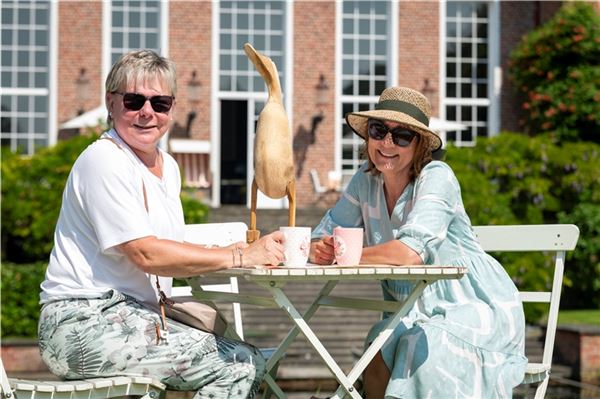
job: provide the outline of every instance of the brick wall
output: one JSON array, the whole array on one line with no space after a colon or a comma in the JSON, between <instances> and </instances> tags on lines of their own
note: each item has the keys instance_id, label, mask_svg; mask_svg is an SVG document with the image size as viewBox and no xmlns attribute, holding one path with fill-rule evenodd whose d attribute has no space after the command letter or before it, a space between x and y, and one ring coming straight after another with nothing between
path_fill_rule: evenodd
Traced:
<instances>
[{"instance_id":1,"label":"brick wall","mask_svg":"<svg viewBox=\"0 0 600 399\"><path fill-rule=\"evenodd\" d=\"M440 2L408 2L399 2L399 21L398 32L399 38L398 81L399 85L408 87L421 91L424 86L424 80L428 79L430 84L435 90L431 95L429 99L432 105L434 115L439 115L438 105L439 97L439 22Z\"/></svg>"},{"instance_id":2,"label":"brick wall","mask_svg":"<svg viewBox=\"0 0 600 399\"><path fill-rule=\"evenodd\" d=\"M33 340L29 341L8 340L4 340L1 348L2 362L9 376L14 372L45 372L49 371L41 357L37 341Z\"/></svg>"},{"instance_id":3,"label":"brick wall","mask_svg":"<svg viewBox=\"0 0 600 399\"><path fill-rule=\"evenodd\" d=\"M600 382L600 334L595 335L582 335L580 343L581 362L580 375L581 381L584 382L599 384Z\"/></svg>"},{"instance_id":4,"label":"brick wall","mask_svg":"<svg viewBox=\"0 0 600 399\"><path fill-rule=\"evenodd\" d=\"M518 131L522 129L519 120L524 118L524 113L520 106L522 102L522 96L517 93L517 89L511 81L509 75L508 60L510 53L521 39L524 34L531 30L535 22L535 14L534 9L529 2L501 2L500 7L500 20L501 18L500 31L501 40L500 49L500 56L502 72L501 112L501 130Z\"/></svg>"},{"instance_id":5,"label":"brick wall","mask_svg":"<svg viewBox=\"0 0 600 399\"><path fill-rule=\"evenodd\" d=\"M600 384L600 328L596 326L582 325L575 326L558 326L556 333L553 361L571 366L573 370L573 377L585 383Z\"/></svg>"},{"instance_id":6,"label":"brick wall","mask_svg":"<svg viewBox=\"0 0 600 399\"><path fill-rule=\"evenodd\" d=\"M521 107L523 96L510 80L508 62L510 54L526 34L550 19L561 6L562 1L550 1L546 2L500 2L500 31L501 41L500 56L502 71L501 116L501 129L511 131L522 131L522 124L520 121L526 116Z\"/></svg>"},{"instance_id":7,"label":"brick wall","mask_svg":"<svg viewBox=\"0 0 600 399\"><path fill-rule=\"evenodd\" d=\"M294 154L297 171L298 207L312 206L319 198L315 193L309 172L313 168L317 170L322 184L326 184L328 171L335 166L334 130L338 121L333 120L335 105L335 2L330 0L316 1L299 1L293 3L293 72L294 76L293 113L289 109L294 139ZM178 75L178 92L172 133L184 132L188 121L188 114L192 109L197 113L191 128L192 138L210 140L210 114L211 78L216 78L211 68L211 29L213 3L201 1L178 1L169 3L169 56L176 63ZM101 79L102 21L102 1L87 2L59 2L58 119L61 123L75 116L80 107L89 110L103 103L101 96L103 83ZM434 90L430 96L435 115L439 115L439 34L439 18L443 8L438 1L407 2L398 4L399 23L398 68L399 84L423 91L425 78ZM519 120L523 114L520 108L520 99L508 77L508 56L523 35L552 16L563 2L500 2L501 64L504 73L501 100L501 129L520 131ZM316 86L322 73L328 85L328 103L323 109L324 117L313 132L314 117L318 115ZM90 97L83 102L76 97L76 80L82 67L90 81ZM188 96L188 84L194 70L201 84L201 98L198 104L191 106Z\"/></svg>"},{"instance_id":8,"label":"brick wall","mask_svg":"<svg viewBox=\"0 0 600 399\"><path fill-rule=\"evenodd\" d=\"M206 140L210 140L210 108L211 86L211 21L213 9L211 2L186 2L178 1L170 3L169 16L169 57L176 63L178 92L172 132L177 133L186 129L188 113L193 110L188 97L188 83L192 77L192 72L196 70L196 78L201 82L201 100L195 107L196 116L192 123L190 131L192 138Z\"/></svg>"},{"instance_id":9,"label":"brick wall","mask_svg":"<svg viewBox=\"0 0 600 399\"><path fill-rule=\"evenodd\" d=\"M101 56L102 14L102 2L68 2L60 1L58 5L58 39L57 106L58 124L62 123L77 116L77 112L82 106L85 111L98 107L103 91ZM86 68L86 75L90 81L88 98L84 101L77 98L76 81L82 68Z\"/></svg>"},{"instance_id":10,"label":"brick wall","mask_svg":"<svg viewBox=\"0 0 600 399\"><path fill-rule=\"evenodd\" d=\"M299 206L309 206L317 200L310 177L310 169L318 169L322 183L326 178L328 171L334 168L334 145L333 134L336 122L332 119L334 114L335 26L335 2L314 2L302 1L295 2L293 7L294 13L294 63L293 68L294 78L293 116L288 112L292 118L292 132L294 139L294 153L297 178L297 201ZM327 95L327 105L322 108L324 117L313 132L313 118L318 115L316 86L322 73L329 88ZM314 143L310 140L314 132Z\"/></svg>"}]
</instances>

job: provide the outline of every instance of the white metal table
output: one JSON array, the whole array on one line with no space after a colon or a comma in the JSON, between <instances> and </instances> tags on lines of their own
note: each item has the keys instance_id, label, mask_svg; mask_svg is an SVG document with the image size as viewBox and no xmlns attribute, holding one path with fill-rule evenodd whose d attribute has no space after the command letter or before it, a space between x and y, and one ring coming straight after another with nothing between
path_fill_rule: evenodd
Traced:
<instances>
[{"instance_id":1,"label":"white metal table","mask_svg":"<svg viewBox=\"0 0 600 399\"><path fill-rule=\"evenodd\" d=\"M208 292L200 288L201 278L192 278L188 280L196 297L204 300L236 302L267 307L279 307L289 316L295 325L280 344L275 352L267 361L267 371L271 370L283 356L299 332L303 333L340 384L332 398L341 398L347 395L355 399L362 398L353 385L389 337L395 328L412 307L427 285L442 279L459 279L468 271L464 267L444 266L411 266L363 265L351 267L309 265L305 268L267 268L263 267L249 268L234 268L217 272L218 276L243 278L265 288L271 293L271 298L264 296L251 296L238 293ZM386 327L363 354L348 374L346 375L307 323L321 306L384 311L393 313ZM415 282L414 288L406 300L402 302L331 296L331 291L341 280L406 280ZM314 281L323 283L321 290L302 316L281 288L286 284L294 281ZM268 373L265 381L279 398L287 397L276 384Z\"/></svg>"}]
</instances>

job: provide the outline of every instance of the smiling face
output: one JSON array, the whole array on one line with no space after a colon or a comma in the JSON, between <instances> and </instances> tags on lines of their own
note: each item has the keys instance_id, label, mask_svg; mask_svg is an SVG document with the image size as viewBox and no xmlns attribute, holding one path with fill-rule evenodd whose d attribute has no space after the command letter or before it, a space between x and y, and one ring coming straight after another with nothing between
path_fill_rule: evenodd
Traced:
<instances>
[{"instance_id":1,"label":"smiling face","mask_svg":"<svg viewBox=\"0 0 600 399\"><path fill-rule=\"evenodd\" d=\"M389 131L382 140L377 140L370 137L367 142L367 149L369 158L377 170L383 174L384 178L389 178L402 177L405 179L409 177L413 159L416 147L420 140L416 136L407 147L401 147L395 144L392 139L391 134ZM391 121L383 121L386 126L391 129L401 126L401 124Z\"/></svg>"},{"instance_id":2,"label":"smiling face","mask_svg":"<svg viewBox=\"0 0 600 399\"><path fill-rule=\"evenodd\" d=\"M148 77L137 82L131 82L125 87L120 88L117 92L109 92L106 96L107 107L112 117L114 127L119 135L132 149L146 153L155 151L159 141L168 129L174 110L175 103L167 113L155 112L149 100L145 102L140 110L130 110L124 106L122 93L137 93L149 98L162 95L171 96L168 86L157 77Z\"/></svg>"}]
</instances>

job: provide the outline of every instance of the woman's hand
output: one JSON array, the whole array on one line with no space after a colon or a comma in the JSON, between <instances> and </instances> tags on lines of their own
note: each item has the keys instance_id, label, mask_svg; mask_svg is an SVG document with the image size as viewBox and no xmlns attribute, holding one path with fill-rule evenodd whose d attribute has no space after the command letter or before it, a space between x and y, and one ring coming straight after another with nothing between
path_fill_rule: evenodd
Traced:
<instances>
[{"instance_id":1,"label":"woman's hand","mask_svg":"<svg viewBox=\"0 0 600 399\"><path fill-rule=\"evenodd\" d=\"M283 244L284 238L283 232L278 231L273 232L273 233L266 235L249 245L243 244L247 246L243 249L239 243L238 248L242 251L243 265L269 265L276 266L283 262L285 257ZM240 264L236 264L235 266L240 266Z\"/></svg>"},{"instance_id":2,"label":"woman's hand","mask_svg":"<svg viewBox=\"0 0 600 399\"><path fill-rule=\"evenodd\" d=\"M326 235L318 241L311 242L310 250L309 259L311 263L326 265L332 264L335 259L334 247L334 243L333 236Z\"/></svg>"}]
</instances>

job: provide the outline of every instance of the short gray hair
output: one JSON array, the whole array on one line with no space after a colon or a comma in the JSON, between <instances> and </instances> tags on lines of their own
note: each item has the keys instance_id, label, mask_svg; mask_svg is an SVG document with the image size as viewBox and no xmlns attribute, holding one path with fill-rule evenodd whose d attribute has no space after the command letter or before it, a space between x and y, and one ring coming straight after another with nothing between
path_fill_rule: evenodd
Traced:
<instances>
[{"instance_id":1,"label":"short gray hair","mask_svg":"<svg viewBox=\"0 0 600 399\"><path fill-rule=\"evenodd\" d=\"M113 65L106 79L105 86L106 93L112 93L120 90L131 82L142 82L149 78L156 78L166 84L171 96L175 97L177 89L176 80L176 72L174 63L170 60L162 56L151 50L135 50L122 55L118 61Z\"/></svg>"}]
</instances>

